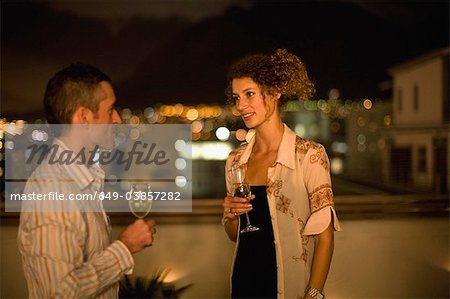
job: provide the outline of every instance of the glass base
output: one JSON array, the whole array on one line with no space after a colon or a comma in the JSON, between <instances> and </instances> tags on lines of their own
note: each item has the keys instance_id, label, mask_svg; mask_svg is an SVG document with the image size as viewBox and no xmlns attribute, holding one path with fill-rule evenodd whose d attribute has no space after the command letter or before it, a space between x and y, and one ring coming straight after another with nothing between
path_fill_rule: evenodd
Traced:
<instances>
[{"instance_id":1,"label":"glass base","mask_svg":"<svg viewBox=\"0 0 450 299\"><path fill-rule=\"evenodd\" d=\"M260 228L250 225L247 226L243 229L239 232L241 233L244 233L258 231Z\"/></svg>"}]
</instances>

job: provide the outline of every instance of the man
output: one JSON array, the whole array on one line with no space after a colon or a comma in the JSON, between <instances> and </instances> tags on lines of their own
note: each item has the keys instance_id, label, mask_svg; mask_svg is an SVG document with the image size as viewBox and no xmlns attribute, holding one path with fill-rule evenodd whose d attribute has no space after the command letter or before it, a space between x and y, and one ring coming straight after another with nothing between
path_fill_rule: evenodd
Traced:
<instances>
[{"instance_id":1,"label":"man","mask_svg":"<svg viewBox=\"0 0 450 299\"><path fill-rule=\"evenodd\" d=\"M87 202L76 201L40 202L27 202L22 208L18 237L18 244L21 255L30 298L118 298L118 282L123 274L131 273L134 266L132 254L152 245L154 232L154 221L150 220L146 222L140 219L127 227L116 241L110 242L111 227L100 200ZM76 154L83 150L87 152L95 149L95 147L110 148L113 140L110 128L114 125L122 122L114 106L116 100L109 77L94 67L80 63L75 63L55 74L48 84L44 98L44 106L47 119L50 124L73 124L62 130L54 142L56 146L56 157L72 152ZM24 193L48 194L50 192L58 192L66 196L77 194L97 194L103 190L104 171L96 163L49 163L44 160L27 182ZM79 135L81 126L83 135Z\"/></svg>"}]
</instances>

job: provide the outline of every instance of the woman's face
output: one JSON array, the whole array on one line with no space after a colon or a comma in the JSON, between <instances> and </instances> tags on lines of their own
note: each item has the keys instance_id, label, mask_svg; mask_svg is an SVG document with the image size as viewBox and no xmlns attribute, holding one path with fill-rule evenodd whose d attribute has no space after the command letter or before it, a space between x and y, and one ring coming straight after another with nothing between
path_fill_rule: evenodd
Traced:
<instances>
[{"instance_id":1,"label":"woman's face","mask_svg":"<svg viewBox=\"0 0 450 299\"><path fill-rule=\"evenodd\" d=\"M248 77L236 78L232 80L232 96L237 109L248 128L256 128L276 115L275 111L277 111L277 102L274 97L263 93L258 84Z\"/></svg>"}]
</instances>

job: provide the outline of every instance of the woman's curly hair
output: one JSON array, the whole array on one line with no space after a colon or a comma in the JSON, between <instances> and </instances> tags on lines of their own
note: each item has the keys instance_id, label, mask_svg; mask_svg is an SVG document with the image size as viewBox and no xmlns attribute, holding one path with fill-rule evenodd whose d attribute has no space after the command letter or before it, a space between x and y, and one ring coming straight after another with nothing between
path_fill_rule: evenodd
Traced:
<instances>
[{"instance_id":1,"label":"woman's curly hair","mask_svg":"<svg viewBox=\"0 0 450 299\"><path fill-rule=\"evenodd\" d=\"M315 90L313 82L309 80L305 65L297 56L289 52L285 49L277 49L273 54L269 55L257 54L248 56L241 59L232 64L227 74L228 86L225 92L228 98L232 101L232 79L239 78L249 77L258 84L263 91L272 94L277 91L281 93L279 104L282 104L288 100L296 99L299 100L307 100L314 94Z\"/></svg>"}]
</instances>

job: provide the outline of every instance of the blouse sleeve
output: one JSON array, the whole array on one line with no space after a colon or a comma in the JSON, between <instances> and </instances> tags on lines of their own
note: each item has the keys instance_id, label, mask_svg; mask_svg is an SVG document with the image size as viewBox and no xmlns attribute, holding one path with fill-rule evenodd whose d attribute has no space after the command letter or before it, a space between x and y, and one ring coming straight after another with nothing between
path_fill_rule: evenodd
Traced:
<instances>
[{"instance_id":1,"label":"blouse sleeve","mask_svg":"<svg viewBox=\"0 0 450 299\"><path fill-rule=\"evenodd\" d=\"M324 231L332 220L335 231L340 231L341 229L334 206L333 194L331 186L331 182L329 164L329 159L323 146L319 144L315 143L308 151L305 157L303 168L306 188L307 188L311 214L305 226L303 234L306 235L317 235Z\"/></svg>"}]
</instances>

